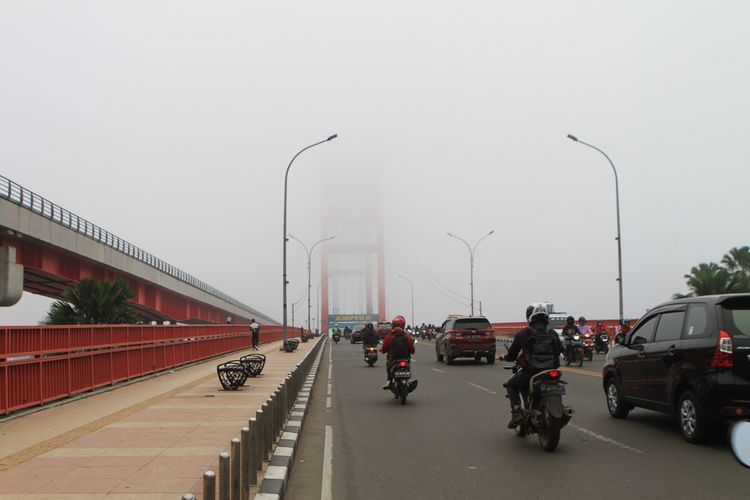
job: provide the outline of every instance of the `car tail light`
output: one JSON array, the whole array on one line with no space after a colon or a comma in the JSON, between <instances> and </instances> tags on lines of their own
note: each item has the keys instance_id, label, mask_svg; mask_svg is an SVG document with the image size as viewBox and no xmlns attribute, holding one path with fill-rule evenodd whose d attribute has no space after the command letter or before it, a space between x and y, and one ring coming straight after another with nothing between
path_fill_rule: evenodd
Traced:
<instances>
[{"instance_id":1,"label":"car tail light","mask_svg":"<svg viewBox=\"0 0 750 500\"><path fill-rule=\"evenodd\" d=\"M711 363L711 368L733 368L733 344L731 336L725 330L720 330L719 338Z\"/></svg>"},{"instance_id":2,"label":"car tail light","mask_svg":"<svg viewBox=\"0 0 750 500\"><path fill-rule=\"evenodd\" d=\"M561 375L561 373L559 371L556 370L548 372L549 377L556 379L560 377Z\"/></svg>"},{"instance_id":3,"label":"car tail light","mask_svg":"<svg viewBox=\"0 0 750 500\"><path fill-rule=\"evenodd\" d=\"M402 361L399 362L399 367L403 367L402 368L407 366L408 364L407 362L402 360Z\"/></svg>"}]
</instances>

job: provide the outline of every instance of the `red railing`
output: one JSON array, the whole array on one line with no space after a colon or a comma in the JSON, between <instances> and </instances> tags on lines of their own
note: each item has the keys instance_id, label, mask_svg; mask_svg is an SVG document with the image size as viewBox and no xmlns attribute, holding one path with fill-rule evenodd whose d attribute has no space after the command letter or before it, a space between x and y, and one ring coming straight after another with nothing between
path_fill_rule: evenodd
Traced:
<instances>
[{"instance_id":1,"label":"red railing","mask_svg":"<svg viewBox=\"0 0 750 500\"><path fill-rule=\"evenodd\" d=\"M505 336L511 336L528 325L526 322L507 322L503 323L493 323L492 328L496 335ZM593 319L595 320L588 320L587 324L593 329L597 321L602 321L604 325L607 329L610 335L614 336L616 328L619 322L618 320L610 319L599 320ZM634 319L630 321L631 327L638 321Z\"/></svg>"},{"instance_id":2,"label":"red railing","mask_svg":"<svg viewBox=\"0 0 750 500\"><path fill-rule=\"evenodd\" d=\"M21 409L38 405L113 384L249 347L251 343L248 327L241 325L202 325L186 326L124 325L88 326L62 326L8 327L0 328L0 415ZM280 340L283 334L281 326L262 326L260 338L261 343ZM296 335L290 330L290 337Z\"/></svg>"}]
</instances>

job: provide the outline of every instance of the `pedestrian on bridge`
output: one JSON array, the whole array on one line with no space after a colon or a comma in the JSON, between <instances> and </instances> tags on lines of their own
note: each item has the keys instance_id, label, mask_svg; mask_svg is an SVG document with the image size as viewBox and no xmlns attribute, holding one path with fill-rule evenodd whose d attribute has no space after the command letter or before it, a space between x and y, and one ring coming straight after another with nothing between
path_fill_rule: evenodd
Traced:
<instances>
[{"instance_id":1,"label":"pedestrian on bridge","mask_svg":"<svg viewBox=\"0 0 750 500\"><path fill-rule=\"evenodd\" d=\"M253 317L251 321L250 327L252 338L252 347L256 350L258 350L259 340L259 334L260 326Z\"/></svg>"}]
</instances>

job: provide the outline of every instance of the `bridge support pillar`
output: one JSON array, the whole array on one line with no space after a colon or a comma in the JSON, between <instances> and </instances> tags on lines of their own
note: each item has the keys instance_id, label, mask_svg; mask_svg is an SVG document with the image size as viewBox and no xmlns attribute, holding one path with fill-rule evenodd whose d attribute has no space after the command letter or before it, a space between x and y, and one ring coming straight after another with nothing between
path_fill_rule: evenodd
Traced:
<instances>
[{"instance_id":1,"label":"bridge support pillar","mask_svg":"<svg viewBox=\"0 0 750 500\"><path fill-rule=\"evenodd\" d=\"M23 266L16 263L16 248L12 247L0 247L0 306L11 306L17 303L21 298L23 291Z\"/></svg>"}]
</instances>

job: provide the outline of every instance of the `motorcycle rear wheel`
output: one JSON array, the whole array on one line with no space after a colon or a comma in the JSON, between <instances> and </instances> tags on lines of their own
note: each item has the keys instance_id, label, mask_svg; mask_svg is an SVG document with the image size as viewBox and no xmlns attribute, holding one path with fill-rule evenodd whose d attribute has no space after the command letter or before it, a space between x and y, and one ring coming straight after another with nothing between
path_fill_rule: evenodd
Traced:
<instances>
[{"instance_id":1,"label":"motorcycle rear wheel","mask_svg":"<svg viewBox=\"0 0 750 500\"><path fill-rule=\"evenodd\" d=\"M539 442L543 449L548 452L553 452L559 444L560 434L562 424L560 419L552 416L545 406L543 425L538 431Z\"/></svg>"},{"instance_id":2,"label":"motorcycle rear wheel","mask_svg":"<svg viewBox=\"0 0 750 500\"><path fill-rule=\"evenodd\" d=\"M406 388L407 387L402 387L401 390L400 397L400 401L401 405L405 405L407 397L408 391Z\"/></svg>"},{"instance_id":3,"label":"motorcycle rear wheel","mask_svg":"<svg viewBox=\"0 0 750 500\"><path fill-rule=\"evenodd\" d=\"M374 364L374 361L372 360L367 360L367 362L371 368Z\"/></svg>"}]
</instances>

